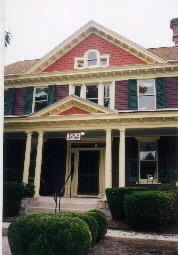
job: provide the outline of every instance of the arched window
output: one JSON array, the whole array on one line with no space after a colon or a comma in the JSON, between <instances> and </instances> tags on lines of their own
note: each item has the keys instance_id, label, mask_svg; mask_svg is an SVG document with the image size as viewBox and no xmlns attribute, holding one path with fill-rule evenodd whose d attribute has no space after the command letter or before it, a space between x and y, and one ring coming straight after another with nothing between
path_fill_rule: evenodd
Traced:
<instances>
[{"instance_id":1,"label":"arched window","mask_svg":"<svg viewBox=\"0 0 178 255\"><path fill-rule=\"evenodd\" d=\"M90 66L97 65L97 56L96 52L89 52L87 56L87 65Z\"/></svg>"},{"instance_id":2,"label":"arched window","mask_svg":"<svg viewBox=\"0 0 178 255\"><path fill-rule=\"evenodd\" d=\"M93 68L101 67L105 67L109 66L109 56L108 54L102 55L100 53L97 49L91 49L87 51L86 51L83 57L77 57L75 58L74 67L76 69Z\"/></svg>"}]
</instances>

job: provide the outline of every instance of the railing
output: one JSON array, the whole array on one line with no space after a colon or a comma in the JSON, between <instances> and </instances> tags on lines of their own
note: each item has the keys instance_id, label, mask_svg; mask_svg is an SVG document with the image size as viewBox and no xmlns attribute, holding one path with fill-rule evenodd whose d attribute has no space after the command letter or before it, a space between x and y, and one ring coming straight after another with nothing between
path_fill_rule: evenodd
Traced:
<instances>
[{"instance_id":1,"label":"railing","mask_svg":"<svg viewBox=\"0 0 178 255\"><path fill-rule=\"evenodd\" d=\"M59 196L59 206L58 208L60 213L61 207L61 198L63 194L65 187L71 176L70 191L70 199L71 197L71 186L73 178L74 170L71 170L71 171L66 180L65 181L65 182L62 187L60 191L58 192L60 193L56 192L55 192L54 196L55 206L55 215L57 211L57 206L58 198Z\"/></svg>"}]
</instances>

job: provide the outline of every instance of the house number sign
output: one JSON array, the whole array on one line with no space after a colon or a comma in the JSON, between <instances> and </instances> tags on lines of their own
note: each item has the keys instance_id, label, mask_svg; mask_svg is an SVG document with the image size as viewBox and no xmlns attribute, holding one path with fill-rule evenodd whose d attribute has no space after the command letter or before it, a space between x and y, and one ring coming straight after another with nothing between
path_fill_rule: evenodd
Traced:
<instances>
[{"instance_id":1,"label":"house number sign","mask_svg":"<svg viewBox=\"0 0 178 255\"><path fill-rule=\"evenodd\" d=\"M75 140L80 140L81 136L81 133L67 133L66 141L67 140L71 141L70 140L72 141Z\"/></svg>"}]
</instances>

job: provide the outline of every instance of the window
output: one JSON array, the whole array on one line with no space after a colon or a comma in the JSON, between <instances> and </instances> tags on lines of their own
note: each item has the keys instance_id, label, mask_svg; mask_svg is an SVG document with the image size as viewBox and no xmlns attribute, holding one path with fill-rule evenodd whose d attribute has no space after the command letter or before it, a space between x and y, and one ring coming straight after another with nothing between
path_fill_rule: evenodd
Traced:
<instances>
[{"instance_id":1,"label":"window","mask_svg":"<svg viewBox=\"0 0 178 255\"><path fill-rule=\"evenodd\" d=\"M82 98L89 100L102 106L104 106L108 108L114 109L114 87L114 83L108 82L104 84L94 84L88 85L90 84L84 85L85 84L77 85L70 85L70 90L69 94L73 94ZM112 94L113 96L111 96Z\"/></svg>"},{"instance_id":2,"label":"window","mask_svg":"<svg viewBox=\"0 0 178 255\"><path fill-rule=\"evenodd\" d=\"M108 108L110 108L110 85L106 84L104 86L104 106Z\"/></svg>"},{"instance_id":3,"label":"window","mask_svg":"<svg viewBox=\"0 0 178 255\"><path fill-rule=\"evenodd\" d=\"M137 90L138 98L138 109L141 110L155 110L156 108L156 97L155 84L155 80L151 79L153 80L139 80L137 86L138 86Z\"/></svg>"},{"instance_id":4,"label":"window","mask_svg":"<svg viewBox=\"0 0 178 255\"><path fill-rule=\"evenodd\" d=\"M158 178L157 163L157 145L156 141L144 142L146 141L141 142L140 140L139 147L139 179L144 179L151 180L156 179Z\"/></svg>"},{"instance_id":5,"label":"window","mask_svg":"<svg viewBox=\"0 0 178 255\"><path fill-rule=\"evenodd\" d=\"M92 85L90 86L86 86L86 99L90 100L91 102L98 103L98 86L96 85Z\"/></svg>"},{"instance_id":6,"label":"window","mask_svg":"<svg viewBox=\"0 0 178 255\"><path fill-rule=\"evenodd\" d=\"M97 65L97 57L96 52L90 52L89 54L88 52L87 64L88 66Z\"/></svg>"},{"instance_id":7,"label":"window","mask_svg":"<svg viewBox=\"0 0 178 255\"><path fill-rule=\"evenodd\" d=\"M48 100L48 88L35 88L34 93L35 93L34 98L34 112L36 112L42 109L47 106Z\"/></svg>"},{"instance_id":8,"label":"window","mask_svg":"<svg viewBox=\"0 0 178 255\"><path fill-rule=\"evenodd\" d=\"M91 68L96 67L104 67L109 66L109 54L101 55L99 51L95 49L92 50L89 50L85 52L84 56L79 58L75 58L74 68L77 69Z\"/></svg>"}]
</instances>

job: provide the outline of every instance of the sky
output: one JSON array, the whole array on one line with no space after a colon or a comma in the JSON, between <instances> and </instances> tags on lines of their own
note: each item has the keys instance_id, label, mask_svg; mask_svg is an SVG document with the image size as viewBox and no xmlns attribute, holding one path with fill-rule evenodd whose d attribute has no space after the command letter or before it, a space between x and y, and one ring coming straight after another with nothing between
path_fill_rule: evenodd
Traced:
<instances>
[{"instance_id":1,"label":"sky","mask_svg":"<svg viewBox=\"0 0 178 255\"><path fill-rule=\"evenodd\" d=\"M5 65L21 60L29 60L43 57L47 53L89 21L93 20L144 47L147 48L174 46L172 39L172 31L170 28L170 20L173 18L178 18L178 0L29 0L6 0L5 11L5 29L12 33L11 44L5 50Z\"/></svg>"}]
</instances>

